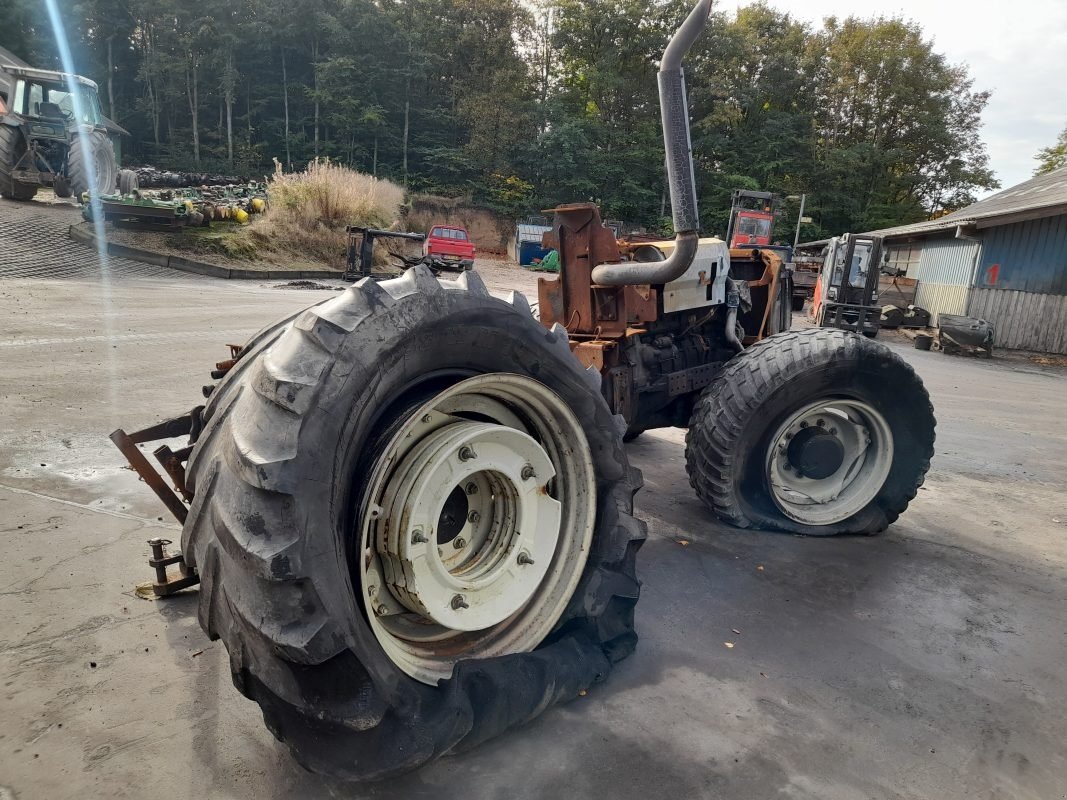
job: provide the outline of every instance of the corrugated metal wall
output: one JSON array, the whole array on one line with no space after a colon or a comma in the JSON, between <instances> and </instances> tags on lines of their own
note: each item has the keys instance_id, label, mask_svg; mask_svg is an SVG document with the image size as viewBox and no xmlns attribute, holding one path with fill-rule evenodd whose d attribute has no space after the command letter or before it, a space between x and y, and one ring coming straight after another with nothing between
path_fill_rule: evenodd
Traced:
<instances>
[{"instance_id":1,"label":"corrugated metal wall","mask_svg":"<svg viewBox=\"0 0 1067 800\"><path fill-rule=\"evenodd\" d=\"M944 238L930 238L924 243L916 276L920 282L925 282L958 286L970 286L979 242L968 239Z\"/></svg>"},{"instance_id":2,"label":"corrugated metal wall","mask_svg":"<svg viewBox=\"0 0 1067 800\"><path fill-rule=\"evenodd\" d=\"M1067 354L1067 295L1047 294L996 289L973 288L971 292L967 308L967 315L987 320L995 325L994 344L999 347L1052 353Z\"/></svg>"},{"instance_id":3,"label":"corrugated metal wall","mask_svg":"<svg viewBox=\"0 0 1067 800\"><path fill-rule=\"evenodd\" d=\"M931 312L931 324L936 325L939 313L961 314L965 312L974 265L980 243L969 239L957 239L953 237L928 238L923 244L915 277L919 278L914 304Z\"/></svg>"},{"instance_id":4,"label":"corrugated metal wall","mask_svg":"<svg viewBox=\"0 0 1067 800\"><path fill-rule=\"evenodd\" d=\"M983 248L976 283L978 287L1018 291L1067 295L1067 215L1046 218L996 227L983 231Z\"/></svg>"},{"instance_id":5,"label":"corrugated metal wall","mask_svg":"<svg viewBox=\"0 0 1067 800\"><path fill-rule=\"evenodd\" d=\"M942 313L953 314L965 314L970 291L970 287L919 281L916 292L914 304L931 312L931 325L937 326L938 322L938 315Z\"/></svg>"}]
</instances>

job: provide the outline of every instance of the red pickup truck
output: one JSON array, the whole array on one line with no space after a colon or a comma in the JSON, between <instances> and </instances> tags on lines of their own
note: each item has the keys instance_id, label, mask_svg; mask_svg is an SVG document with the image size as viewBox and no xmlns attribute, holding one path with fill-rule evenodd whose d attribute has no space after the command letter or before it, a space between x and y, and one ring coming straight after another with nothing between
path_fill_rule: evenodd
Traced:
<instances>
[{"instance_id":1,"label":"red pickup truck","mask_svg":"<svg viewBox=\"0 0 1067 800\"><path fill-rule=\"evenodd\" d=\"M466 229L454 226L437 225L432 227L426 240L426 258L432 262L438 262L443 266L458 266L466 270L472 269L475 257L475 249Z\"/></svg>"}]
</instances>

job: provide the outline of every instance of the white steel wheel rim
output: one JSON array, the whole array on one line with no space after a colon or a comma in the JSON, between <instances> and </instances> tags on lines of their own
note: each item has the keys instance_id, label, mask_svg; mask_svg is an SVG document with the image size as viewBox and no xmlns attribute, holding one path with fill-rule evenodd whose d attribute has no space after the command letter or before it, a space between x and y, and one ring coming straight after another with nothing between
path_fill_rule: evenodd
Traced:
<instances>
[{"instance_id":1,"label":"white steel wheel rim","mask_svg":"<svg viewBox=\"0 0 1067 800\"><path fill-rule=\"evenodd\" d=\"M493 373L461 381L408 414L375 462L360 516L360 584L369 625L389 659L408 675L431 686L449 677L457 661L532 651L559 621L583 573L593 534L596 503L595 475L587 441L578 419L560 397L536 380L508 373Z\"/></svg>"},{"instance_id":2,"label":"white steel wheel rim","mask_svg":"<svg viewBox=\"0 0 1067 800\"><path fill-rule=\"evenodd\" d=\"M823 398L807 405L790 415L778 428L771 438L765 466L772 497L776 505L789 518L805 525L822 526L838 523L861 511L875 498L884 485L892 465L894 450L892 431L884 416L869 403L847 398ZM807 447L815 439L835 456L820 464L804 457L807 450L796 451L802 437L807 437ZM836 462L840 452L840 465L825 475Z\"/></svg>"}]
</instances>

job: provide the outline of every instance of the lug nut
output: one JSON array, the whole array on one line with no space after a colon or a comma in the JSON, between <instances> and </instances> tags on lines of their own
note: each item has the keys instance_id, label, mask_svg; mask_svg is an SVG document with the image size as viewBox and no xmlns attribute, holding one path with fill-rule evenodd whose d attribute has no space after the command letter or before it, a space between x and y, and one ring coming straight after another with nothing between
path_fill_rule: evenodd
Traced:
<instances>
[{"instance_id":1,"label":"lug nut","mask_svg":"<svg viewBox=\"0 0 1067 800\"><path fill-rule=\"evenodd\" d=\"M466 495L472 495L477 494L478 490L478 486L473 482L469 482L465 487Z\"/></svg>"},{"instance_id":2,"label":"lug nut","mask_svg":"<svg viewBox=\"0 0 1067 800\"><path fill-rule=\"evenodd\" d=\"M463 537L458 537L453 540L453 547L456 549L461 549L465 547L467 543Z\"/></svg>"},{"instance_id":3,"label":"lug nut","mask_svg":"<svg viewBox=\"0 0 1067 800\"><path fill-rule=\"evenodd\" d=\"M825 420L821 418L820 417L817 421L817 425L820 427L825 427Z\"/></svg>"},{"instance_id":4,"label":"lug nut","mask_svg":"<svg viewBox=\"0 0 1067 800\"><path fill-rule=\"evenodd\" d=\"M430 414L426 414L421 417L421 422L427 424L431 422L432 418Z\"/></svg>"},{"instance_id":5,"label":"lug nut","mask_svg":"<svg viewBox=\"0 0 1067 800\"><path fill-rule=\"evenodd\" d=\"M468 521L473 524L477 524L481 518L479 511L471 511L468 516Z\"/></svg>"},{"instance_id":6,"label":"lug nut","mask_svg":"<svg viewBox=\"0 0 1067 800\"><path fill-rule=\"evenodd\" d=\"M526 464L522 469L520 474L523 480L528 480L537 476L533 468L530 464Z\"/></svg>"},{"instance_id":7,"label":"lug nut","mask_svg":"<svg viewBox=\"0 0 1067 800\"><path fill-rule=\"evenodd\" d=\"M384 616L388 613L388 609L386 605L382 604L375 607L375 611L376 615L380 616Z\"/></svg>"},{"instance_id":8,"label":"lug nut","mask_svg":"<svg viewBox=\"0 0 1067 800\"><path fill-rule=\"evenodd\" d=\"M468 461L476 458L475 450L469 446L465 445L458 450L458 458L462 461Z\"/></svg>"},{"instance_id":9,"label":"lug nut","mask_svg":"<svg viewBox=\"0 0 1067 800\"><path fill-rule=\"evenodd\" d=\"M531 565L535 563L533 559L525 552L519 552L517 559L517 563L520 565Z\"/></svg>"},{"instance_id":10,"label":"lug nut","mask_svg":"<svg viewBox=\"0 0 1067 800\"><path fill-rule=\"evenodd\" d=\"M828 432L832 435L836 435L838 431L835 427L831 427Z\"/></svg>"},{"instance_id":11,"label":"lug nut","mask_svg":"<svg viewBox=\"0 0 1067 800\"><path fill-rule=\"evenodd\" d=\"M809 427L809 423L807 421L803 421L799 424L801 428L805 428Z\"/></svg>"},{"instance_id":12,"label":"lug nut","mask_svg":"<svg viewBox=\"0 0 1067 800\"><path fill-rule=\"evenodd\" d=\"M378 593L378 587L375 585L370 585L368 588L368 596L373 597Z\"/></svg>"},{"instance_id":13,"label":"lug nut","mask_svg":"<svg viewBox=\"0 0 1067 800\"><path fill-rule=\"evenodd\" d=\"M426 543L427 539L423 532L421 528L417 528L412 531L411 540L412 544Z\"/></svg>"},{"instance_id":14,"label":"lug nut","mask_svg":"<svg viewBox=\"0 0 1067 800\"><path fill-rule=\"evenodd\" d=\"M451 601L451 605L452 609L457 610L469 608L468 604L463 596L458 594L453 597Z\"/></svg>"}]
</instances>

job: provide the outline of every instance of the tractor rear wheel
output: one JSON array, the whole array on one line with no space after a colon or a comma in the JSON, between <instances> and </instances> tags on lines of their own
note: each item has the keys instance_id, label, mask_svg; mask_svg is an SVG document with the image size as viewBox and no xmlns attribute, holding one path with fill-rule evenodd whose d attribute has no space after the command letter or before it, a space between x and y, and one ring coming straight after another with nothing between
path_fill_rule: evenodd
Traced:
<instances>
[{"instance_id":1,"label":"tractor rear wheel","mask_svg":"<svg viewBox=\"0 0 1067 800\"><path fill-rule=\"evenodd\" d=\"M13 168L25 151L26 147L23 137L18 128L7 125L0 124L0 196L10 199L22 201L31 199L35 196L37 189L37 184L24 183L13 179L11 173Z\"/></svg>"},{"instance_id":2,"label":"tractor rear wheel","mask_svg":"<svg viewBox=\"0 0 1067 800\"><path fill-rule=\"evenodd\" d=\"M201 575L200 622L208 634L225 642L236 687L261 706L267 726L306 768L354 780L380 778L412 769L443 754L472 747L601 681L636 645L632 616L639 591L634 560L646 530L631 514L641 475L629 466L622 444L622 419L613 416L599 392L600 375L584 371L570 352L565 329L540 327L520 294L506 301L491 297L475 272L441 283L421 265L392 281L366 281L258 335L209 398L203 430L188 464L194 498L183 533L183 551Z\"/></svg>"},{"instance_id":3,"label":"tractor rear wheel","mask_svg":"<svg viewBox=\"0 0 1067 800\"><path fill-rule=\"evenodd\" d=\"M68 159L68 180L74 195L79 198L86 192L100 195L114 193L116 185L118 169L115 155L111 141L104 132L94 130L76 135L71 144Z\"/></svg>"},{"instance_id":4,"label":"tractor rear wheel","mask_svg":"<svg viewBox=\"0 0 1067 800\"><path fill-rule=\"evenodd\" d=\"M720 519L738 527L783 530L810 535L880 532L897 519L921 487L933 454L935 419L927 391L911 366L887 348L854 333L832 329L806 329L769 337L736 356L707 388L694 408L686 441L687 473L698 495Z\"/></svg>"}]
</instances>

